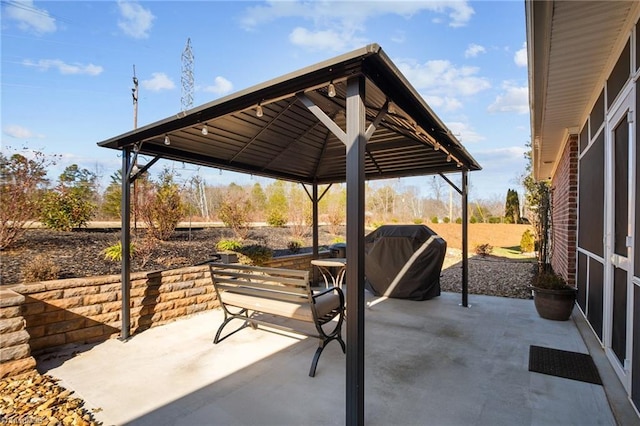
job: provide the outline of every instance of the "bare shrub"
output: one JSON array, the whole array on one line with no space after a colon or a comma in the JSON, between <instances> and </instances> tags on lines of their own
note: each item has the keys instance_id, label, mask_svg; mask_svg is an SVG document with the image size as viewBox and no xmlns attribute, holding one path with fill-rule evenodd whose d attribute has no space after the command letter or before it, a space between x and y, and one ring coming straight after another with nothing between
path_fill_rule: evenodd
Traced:
<instances>
[{"instance_id":1,"label":"bare shrub","mask_svg":"<svg viewBox=\"0 0 640 426\"><path fill-rule=\"evenodd\" d=\"M60 267L50 259L42 255L38 255L29 263L23 267L21 271L24 282L32 282L52 280L58 279L60 275Z\"/></svg>"},{"instance_id":2,"label":"bare shrub","mask_svg":"<svg viewBox=\"0 0 640 426\"><path fill-rule=\"evenodd\" d=\"M47 184L46 173L47 168L56 162L49 159L41 152L35 152L33 160L15 152L9 159L0 152L0 250L8 248L26 231L26 223L37 218L38 214L38 198L40 193Z\"/></svg>"}]
</instances>

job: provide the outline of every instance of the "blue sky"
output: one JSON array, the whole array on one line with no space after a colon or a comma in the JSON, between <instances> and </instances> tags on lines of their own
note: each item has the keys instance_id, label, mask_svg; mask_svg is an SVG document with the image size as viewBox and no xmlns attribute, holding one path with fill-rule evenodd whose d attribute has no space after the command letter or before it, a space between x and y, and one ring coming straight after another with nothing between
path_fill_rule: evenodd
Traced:
<instances>
[{"instance_id":1,"label":"blue sky","mask_svg":"<svg viewBox=\"0 0 640 426\"><path fill-rule=\"evenodd\" d=\"M223 96L372 43L378 43L437 114L483 167L483 171L470 173L471 198L505 197L508 188L517 187L516 178L526 167L523 155L530 137L527 88L524 1L150 1L2 1L1 41L2 57L1 149L26 148L63 156L49 174L54 180L66 166L74 163L102 175L105 181L122 165L117 151L97 147L95 143L133 129L132 77L134 64L139 86L138 126L142 126L173 115L181 110L181 53L190 37L194 57L194 107ZM198 172L210 184L249 183L249 177L215 170L172 163L185 179ZM402 184L420 185L421 180L407 179Z\"/></svg>"}]
</instances>

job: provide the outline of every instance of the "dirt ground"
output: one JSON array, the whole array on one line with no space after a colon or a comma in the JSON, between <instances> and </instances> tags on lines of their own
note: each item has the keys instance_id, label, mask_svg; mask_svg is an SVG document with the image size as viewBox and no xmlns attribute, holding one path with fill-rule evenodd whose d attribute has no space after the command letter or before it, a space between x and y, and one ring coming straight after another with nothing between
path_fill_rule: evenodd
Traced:
<instances>
[{"instance_id":1,"label":"dirt ground","mask_svg":"<svg viewBox=\"0 0 640 426\"><path fill-rule=\"evenodd\" d=\"M30 266L48 261L53 262L60 270L58 275L60 279L86 276L116 274L120 274L120 263L105 259L104 250L118 242L120 233L117 229L100 227L94 224L90 228L71 232L61 232L44 229L29 229L14 247L0 252L0 284L16 284L24 281L25 272ZM168 241L159 242L144 265L141 259L134 257L132 264L132 271L145 271L189 266L209 260L216 251L215 245L219 240L234 238L230 229L219 227L199 227L194 224L192 228L179 228ZM488 243L496 247L508 247L519 246L522 234L528 227L524 225L482 224L469 224L469 248L472 255L475 245ZM294 239L289 228L265 227L252 228L245 244L262 244L274 250L274 255L291 254L287 247L290 241ZM445 239L449 249L461 249L461 224L428 224L428 226ZM345 229L341 227L336 234L329 233L329 228L322 226L320 230L320 245L327 246L344 237ZM302 251L311 251L311 234L303 238L305 245Z\"/></svg>"}]
</instances>

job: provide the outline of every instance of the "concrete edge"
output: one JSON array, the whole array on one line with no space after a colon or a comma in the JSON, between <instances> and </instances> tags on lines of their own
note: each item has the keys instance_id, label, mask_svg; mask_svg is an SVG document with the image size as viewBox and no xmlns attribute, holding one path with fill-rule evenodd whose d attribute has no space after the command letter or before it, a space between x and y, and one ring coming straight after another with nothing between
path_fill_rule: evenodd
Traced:
<instances>
[{"instance_id":1,"label":"concrete edge","mask_svg":"<svg viewBox=\"0 0 640 426\"><path fill-rule=\"evenodd\" d=\"M615 372L608 359L602 346L580 310L575 308L572 317L595 364L601 377L605 394L617 424L618 425L631 426L635 425L640 426L640 418L636 412L622 383Z\"/></svg>"}]
</instances>

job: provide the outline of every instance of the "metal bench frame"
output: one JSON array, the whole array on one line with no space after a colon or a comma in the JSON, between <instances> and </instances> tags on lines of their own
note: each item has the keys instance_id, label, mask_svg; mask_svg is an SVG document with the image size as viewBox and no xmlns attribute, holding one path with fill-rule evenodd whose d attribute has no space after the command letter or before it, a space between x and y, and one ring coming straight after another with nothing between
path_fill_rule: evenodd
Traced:
<instances>
[{"instance_id":1,"label":"metal bench frame","mask_svg":"<svg viewBox=\"0 0 640 426\"><path fill-rule=\"evenodd\" d=\"M333 340L338 341L344 354L347 349L341 335L345 312L344 294L340 288L334 287L315 293L311 290L308 271L209 262L211 277L219 301L224 313L225 319L218 329L214 340L216 344L248 326L256 329L259 324L319 339L319 345L314 355L308 376L314 377L319 358L326 345ZM315 324L316 334L272 322L258 314L265 314ZM244 325L221 338L222 329L234 319L242 320ZM298 308L302 315L287 314L276 309L271 305L281 305ZM338 296L339 304L335 306L335 296L331 296L332 293ZM330 309L322 304L329 300ZM261 304L262 309L256 305Z\"/></svg>"}]
</instances>

